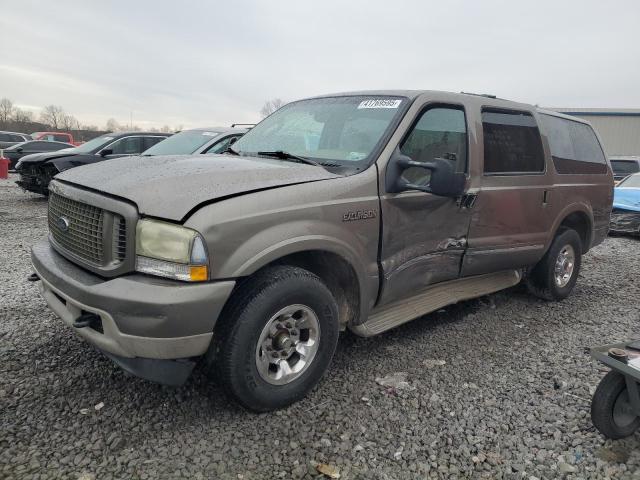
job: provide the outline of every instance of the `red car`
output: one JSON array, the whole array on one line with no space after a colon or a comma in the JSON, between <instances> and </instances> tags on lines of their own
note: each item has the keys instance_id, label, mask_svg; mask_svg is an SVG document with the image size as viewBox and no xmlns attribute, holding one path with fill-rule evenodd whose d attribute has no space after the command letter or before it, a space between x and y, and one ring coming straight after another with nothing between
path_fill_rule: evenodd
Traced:
<instances>
[{"instance_id":1,"label":"red car","mask_svg":"<svg viewBox=\"0 0 640 480\"><path fill-rule=\"evenodd\" d=\"M34 140L38 140L53 141L69 143L78 146L84 142L76 142L72 134L64 132L35 132L31 134L31 135Z\"/></svg>"}]
</instances>

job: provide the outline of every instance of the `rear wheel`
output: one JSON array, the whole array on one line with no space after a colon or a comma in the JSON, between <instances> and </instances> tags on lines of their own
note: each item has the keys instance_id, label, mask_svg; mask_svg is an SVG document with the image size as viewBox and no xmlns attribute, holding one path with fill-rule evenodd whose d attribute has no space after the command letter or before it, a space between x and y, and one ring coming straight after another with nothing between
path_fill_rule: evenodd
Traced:
<instances>
[{"instance_id":1,"label":"rear wheel","mask_svg":"<svg viewBox=\"0 0 640 480\"><path fill-rule=\"evenodd\" d=\"M335 299L319 277L310 272L296 267L280 266L266 270L247 280L239 287L223 313L216 329L213 342L205 358L208 369L220 380L228 393L248 409L263 412L284 407L304 397L318 382L327 369L334 353L338 337L338 309Z\"/></svg>"},{"instance_id":2,"label":"rear wheel","mask_svg":"<svg viewBox=\"0 0 640 480\"><path fill-rule=\"evenodd\" d=\"M640 418L634 413L629 400L629 396L624 375L614 371L610 371L603 378L599 384L593 396L591 408L591 416L594 426L605 436L612 439L619 439L632 435L640 425Z\"/></svg>"},{"instance_id":3,"label":"rear wheel","mask_svg":"<svg viewBox=\"0 0 640 480\"><path fill-rule=\"evenodd\" d=\"M577 232L571 229L564 229L557 234L545 255L529 274L527 281L527 285L531 293L547 300L561 300L569 296L575 285L580 271L582 246L581 240Z\"/></svg>"}]
</instances>

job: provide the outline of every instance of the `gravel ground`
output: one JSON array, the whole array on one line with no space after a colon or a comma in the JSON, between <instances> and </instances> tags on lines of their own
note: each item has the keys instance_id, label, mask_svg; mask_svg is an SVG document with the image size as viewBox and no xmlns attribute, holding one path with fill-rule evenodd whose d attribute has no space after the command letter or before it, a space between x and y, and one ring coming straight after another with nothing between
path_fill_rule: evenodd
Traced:
<instances>
[{"instance_id":1,"label":"gravel ground","mask_svg":"<svg viewBox=\"0 0 640 480\"><path fill-rule=\"evenodd\" d=\"M569 478L640 478L640 435L621 441L607 441L593 428L589 414L591 393L605 372L585 352L585 347L627 339L638 333L640 241L612 237L585 257L582 273L573 295L562 303L549 303L530 297L520 287L456 305L369 340L344 334L328 376L307 399L285 410L263 415L248 413L226 399L218 387L209 384L199 370L183 388L174 389L131 378L72 333L46 307L35 284L24 281L30 270L29 247L46 236L46 200L22 192L6 180L0 182L0 478L190 478L242 479L311 478L318 474L316 462L335 467L343 479L484 478L542 479ZM384 388L375 380L397 372L406 373L405 389Z\"/></svg>"}]
</instances>

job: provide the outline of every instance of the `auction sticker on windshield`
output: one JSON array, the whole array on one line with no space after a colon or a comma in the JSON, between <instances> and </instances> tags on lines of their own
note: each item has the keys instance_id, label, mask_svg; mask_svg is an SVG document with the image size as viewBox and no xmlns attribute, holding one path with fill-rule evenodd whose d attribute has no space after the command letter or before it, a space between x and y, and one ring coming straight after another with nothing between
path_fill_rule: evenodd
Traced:
<instances>
[{"instance_id":1,"label":"auction sticker on windshield","mask_svg":"<svg viewBox=\"0 0 640 480\"><path fill-rule=\"evenodd\" d=\"M360 103L357 108L360 109L386 108L391 108L393 109L398 108L402 100L396 99L398 100L384 99L368 99L370 100L365 100Z\"/></svg>"}]
</instances>

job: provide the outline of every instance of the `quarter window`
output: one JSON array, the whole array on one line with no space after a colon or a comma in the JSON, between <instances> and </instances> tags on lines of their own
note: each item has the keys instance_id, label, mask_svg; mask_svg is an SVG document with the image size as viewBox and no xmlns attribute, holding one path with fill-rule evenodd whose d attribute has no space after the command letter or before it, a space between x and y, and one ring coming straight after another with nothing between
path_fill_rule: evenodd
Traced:
<instances>
[{"instance_id":1,"label":"quarter window","mask_svg":"<svg viewBox=\"0 0 640 480\"><path fill-rule=\"evenodd\" d=\"M530 113L524 112L484 109L482 113L482 118L484 138L484 174L499 174L540 173L545 170L545 161L540 134L535 120Z\"/></svg>"},{"instance_id":2,"label":"quarter window","mask_svg":"<svg viewBox=\"0 0 640 480\"><path fill-rule=\"evenodd\" d=\"M571 120L542 113L541 118L547 135L554 164L558 173L565 174L588 173L607 173L605 156L593 130L589 125Z\"/></svg>"},{"instance_id":3,"label":"quarter window","mask_svg":"<svg viewBox=\"0 0 640 480\"><path fill-rule=\"evenodd\" d=\"M443 158L455 163L457 172L465 172L467 163L467 131L464 111L456 107L439 107L431 108L423 113L401 145L400 149L401 153L418 162L430 162L437 158ZM427 185L430 177L430 171L422 168L413 167L403 171L403 178L410 183L421 185Z\"/></svg>"}]
</instances>

